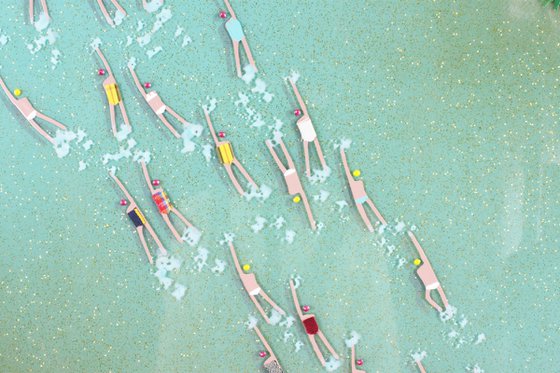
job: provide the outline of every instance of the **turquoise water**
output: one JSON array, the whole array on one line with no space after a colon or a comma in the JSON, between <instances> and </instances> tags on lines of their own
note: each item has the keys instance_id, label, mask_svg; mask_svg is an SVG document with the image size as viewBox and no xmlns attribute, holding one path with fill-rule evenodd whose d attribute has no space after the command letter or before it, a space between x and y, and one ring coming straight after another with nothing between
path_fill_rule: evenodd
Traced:
<instances>
[{"instance_id":1,"label":"turquoise water","mask_svg":"<svg viewBox=\"0 0 560 373\"><path fill-rule=\"evenodd\" d=\"M50 0L51 28L59 37L33 54L26 46L47 33L30 26L24 1L3 6L0 31L8 40L1 48L0 74L11 89L20 88L38 110L87 135L81 142L70 141L70 153L60 159L50 144L33 132L4 96L1 103L0 234L3 255L0 264L0 371L5 372L259 372L262 362L257 353L263 348L246 324L252 314L287 372L323 372L300 325L266 325L249 300L235 272L223 234L232 234L241 263L250 263L261 285L284 310L296 317L288 286L289 278L301 278L300 302L310 306L325 334L342 358L338 372L349 372L349 350L344 343L355 330L361 337L356 348L367 372L416 372L411 354L425 351L424 365L428 372L473 372L477 365L486 372L560 372L558 305L559 166L557 49L560 42L560 15L534 1L329 2L313 1L233 1L234 8L243 25L260 73L249 84L236 77L231 47L218 12L225 7L219 2L166 1L164 7L149 15L136 1L121 1L129 15L115 29L108 27L94 1L68 2ZM292 203L279 172L264 144L278 119L285 142L303 176L303 153L292 111L297 103L284 79L294 71L299 75L298 86L310 111L332 173L324 182L303 181L321 230L311 233L302 206ZM170 253L182 264L167 275L175 282L166 290L148 263L137 236L118 201L123 198L106 172L114 166ZM257 181L273 190L267 200L240 198L215 157L206 161L203 149L212 143L200 107L216 100L211 116L217 131L225 131L243 165ZM150 151L150 172L168 192L175 206L203 232L199 244L177 244L153 205L139 166L134 160L136 151ZM149 81L167 103L189 121L204 126L192 152L163 127L138 93L125 66L132 56L141 81ZM384 233L367 233L352 203L336 147L344 139L353 140L346 152L351 168L359 168L369 194L390 224ZM457 314L445 323L423 299L423 290L414 272L415 249L403 234L405 229L415 229ZM119 83L134 131L120 143L111 135L108 109L97 71L102 65L90 47L97 37ZM149 32L164 8L172 15L143 47L135 40ZM103 164L103 155L118 153L133 138L136 142L128 157ZM256 79L262 79L273 98L258 92ZM176 284L187 287L181 300L173 296ZM258 218L266 220L258 233L252 229ZM240 92L248 97L247 108L238 103ZM162 50L149 59L147 52L161 46ZM280 217L286 221L282 227L271 226ZM198 254L208 251L206 265ZM94 141L89 151L82 144ZM312 164L319 165L312 150Z\"/></svg>"}]
</instances>

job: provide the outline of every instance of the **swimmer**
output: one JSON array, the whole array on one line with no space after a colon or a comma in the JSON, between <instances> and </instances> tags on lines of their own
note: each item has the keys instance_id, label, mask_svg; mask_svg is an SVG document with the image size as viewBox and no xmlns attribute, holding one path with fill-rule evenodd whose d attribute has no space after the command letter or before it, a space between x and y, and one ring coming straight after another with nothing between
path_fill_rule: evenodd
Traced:
<instances>
[{"instance_id":1,"label":"swimmer","mask_svg":"<svg viewBox=\"0 0 560 373\"><path fill-rule=\"evenodd\" d=\"M289 168L286 168L279 158L273 147L270 140L266 140L266 144L276 163L282 172L287 186L289 195L300 195L305 207L312 230L316 230L316 225L310 206L293 161L284 144L281 138L278 141L287 160Z\"/></svg>"},{"instance_id":2,"label":"swimmer","mask_svg":"<svg viewBox=\"0 0 560 373\"><path fill-rule=\"evenodd\" d=\"M141 84L133 68L129 65L129 69L133 77L135 83L138 89L150 107L157 116L176 138L180 138L181 136L177 130L173 127L165 117L163 113L167 112L174 117L179 121L185 126L190 124L184 119L180 116L173 110L169 106L165 105L155 90L147 93L144 88Z\"/></svg>"},{"instance_id":3,"label":"swimmer","mask_svg":"<svg viewBox=\"0 0 560 373\"><path fill-rule=\"evenodd\" d=\"M125 195L129 202L129 206L126 211L127 214L135 226L137 232L150 264L153 264L153 259L146 242L144 234L144 227L145 227L158 246L163 255L167 255L167 253L161 242L153 229L123 184L113 173L109 173L114 180Z\"/></svg>"},{"instance_id":4,"label":"swimmer","mask_svg":"<svg viewBox=\"0 0 560 373\"><path fill-rule=\"evenodd\" d=\"M118 104L120 108L124 121L127 126L131 126L130 125L128 118L121 95L119 88L113 75L109 65L103 54L99 48L95 48L96 51L103 63L109 76L103 81L103 87L104 87L109 105L111 122L112 130L115 137L117 133L116 119L115 112L115 106Z\"/></svg>"},{"instance_id":5,"label":"swimmer","mask_svg":"<svg viewBox=\"0 0 560 373\"><path fill-rule=\"evenodd\" d=\"M9 90L2 79L0 77L0 84L2 88L12 103L19 111L31 126L41 135L54 145L56 145L54 139L42 128L38 124L34 118L39 118L48 122L63 130L67 130L65 126L56 120L45 115L35 109L27 98L16 98ZM19 95L20 93L19 89L15 89L16 95Z\"/></svg>"},{"instance_id":6,"label":"swimmer","mask_svg":"<svg viewBox=\"0 0 560 373\"><path fill-rule=\"evenodd\" d=\"M326 347L329 351L335 358L335 359L339 360L339 356L334 350L320 329L315 318L315 315L311 314L303 314L298 300L296 290L294 285L293 280L290 280L290 284L293 300L299 317L303 325L307 335L315 353L323 366L325 366L326 362L318 346L315 336L316 334L322 340Z\"/></svg>"},{"instance_id":7,"label":"swimmer","mask_svg":"<svg viewBox=\"0 0 560 373\"><path fill-rule=\"evenodd\" d=\"M422 360L415 360L415 362L418 368L421 373L426 373L426 371L421 361Z\"/></svg>"},{"instance_id":8,"label":"swimmer","mask_svg":"<svg viewBox=\"0 0 560 373\"><path fill-rule=\"evenodd\" d=\"M228 0L224 0L226 6L231 16L229 20L225 23L225 27L232 41L235 60L237 73L238 77L242 76L241 70L239 50L239 42L241 42L243 46L250 64L256 72L258 71L256 66L247 41L242 28L241 24L237 18ZM223 18L227 17L223 13Z\"/></svg>"},{"instance_id":9,"label":"swimmer","mask_svg":"<svg viewBox=\"0 0 560 373\"><path fill-rule=\"evenodd\" d=\"M172 212L188 227L194 227L176 208L172 206L167 195L162 188L153 188L151 179L146 165L144 161L140 161L145 178L151 193L152 199L156 205L163 219L171 231L174 236L180 243L184 242L182 238L177 231L173 225L170 220L169 214ZM160 183L154 184L153 184L157 186Z\"/></svg>"},{"instance_id":10,"label":"swimmer","mask_svg":"<svg viewBox=\"0 0 560 373\"><path fill-rule=\"evenodd\" d=\"M238 260L233 244L230 241L229 245L231 254L236 268L243 285L251 300L267 323L270 324L270 321L264 310L260 304L256 299L256 296L259 295L271 306L282 315L285 315L285 313L264 291L257 282L255 274L253 273L248 274L243 272Z\"/></svg>"},{"instance_id":11,"label":"swimmer","mask_svg":"<svg viewBox=\"0 0 560 373\"><path fill-rule=\"evenodd\" d=\"M448 307L448 301L443 290L427 257L415 236L411 231L408 231L408 235L420 255L421 261L417 270L417 274L425 287L425 298L428 302L431 305L440 312L444 310L432 299L430 294L432 290L437 290L443 302L445 309Z\"/></svg>"},{"instance_id":12,"label":"swimmer","mask_svg":"<svg viewBox=\"0 0 560 373\"><path fill-rule=\"evenodd\" d=\"M204 109L206 120L215 143L220 162L224 165L229 177L237 191L243 196L244 192L233 172L232 165L235 165L245 178L256 188L258 188L258 186L236 158L233 152L233 149L229 141L219 141L211 122L208 112Z\"/></svg>"},{"instance_id":13,"label":"swimmer","mask_svg":"<svg viewBox=\"0 0 560 373\"><path fill-rule=\"evenodd\" d=\"M99 6L108 24L113 27L115 26L114 22L110 15L105 6L103 0L97 0ZM110 0L111 2L117 9L120 12L125 16L127 15L126 11L121 7L117 0Z\"/></svg>"},{"instance_id":14,"label":"swimmer","mask_svg":"<svg viewBox=\"0 0 560 373\"><path fill-rule=\"evenodd\" d=\"M264 337L257 326L254 326L254 330L258 336L264 346L268 352L270 356L267 358L263 364L264 368L270 373L283 373L284 371L274 353Z\"/></svg>"},{"instance_id":15,"label":"swimmer","mask_svg":"<svg viewBox=\"0 0 560 373\"><path fill-rule=\"evenodd\" d=\"M344 150L341 146L340 152L349 185L355 204L362 219L370 232L375 231L366 213L364 206L365 202L371 208L378 219L383 225L388 225L372 201L367 195L363 180L355 180L349 168Z\"/></svg>"},{"instance_id":16,"label":"swimmer","mask_svg":"<svg viewBox=\"0 0 560 373\"><path fill-rule=\"evenodd\" d=\"M32 25L34 22L34 4L36 0L29 0L29 11L30 21ZM43 11L47 17L48 20L52 19L51 18L49 14L48 8L46 0L40 0L40 1Z\"/></svg>"},{"instance_id":17,"label":"swimmer","mask_svg":"<svg viewBox=\"0 0 560 373\"><path fill-rule=\"evenodd\" d=\"M308 177L311 175L310 169L309 152L309 143L314 142L319 159L324 169L327 168L318 138L305 104L294 82L290 78L289 80L297 99L303 113L303 116L297 120L296 124L300 132L300 135L303 141L305 161L306 173Z\"/></svg>"},{"instance_id":18,"label":"swimmer","mask_svg":"<svg viewBox=\"0 0 560 373\"><path fill-rule=\"evenodd\" d=\"M366 373L366 371L362 370L356 368L355 349L355 345L352 345L351 350L351 373Z\"/></svg>"}]
</instances>

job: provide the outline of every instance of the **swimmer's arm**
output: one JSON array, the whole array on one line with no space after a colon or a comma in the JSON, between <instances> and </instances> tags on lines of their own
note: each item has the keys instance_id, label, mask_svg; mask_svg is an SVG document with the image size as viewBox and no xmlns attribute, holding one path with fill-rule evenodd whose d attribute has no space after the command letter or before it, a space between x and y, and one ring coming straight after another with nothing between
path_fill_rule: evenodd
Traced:
<instances>
[{"instance_id":1,"label":"swimmer's arm","mask_svg":"<svg viewBox=\"0 0 560 373\"><path fill-rule=\"evenodd\" d=\"M106 69L109 74L109 75L113 75L112 72L112 71L108 63L100 49L96 47L95 49L97 53L101 59Z\"/></svg>"},{"instance_id":2,"label":"swimmer's arm","mask_svg":"<svg viewBox=\"0 0 560 373\"><path fill-rule=\"evenodd\" d=\"M0 79L0 85L10 100L13 104L16 104L17 101L10 91L7 87L1 77Z\"/></svg>"},{"instance_id":3,"label":"swimmer's arm","mask_svg":"<svg viewBox=\"0 0 560 373\"><path fill-rule=\"evenodd\" d=\"M114 180L130 202L133 203L134 201L132 197L122 183L116 176L111 173L109 173L110 175Z\"/></svg>"},{"instance_id":4,"label":"swimmer's arm","mask_svg":"<svg viewBox=\"0 0 560 373\"><path fill-rule=\"evenodd\" d=\"M236 268L240 276L243 274L242 270L237 257L233 244L230 241L229 243L230 251Z\"/></svg>"},{"instance_id":5,"label":"swimmer's arm","mask_svg":"<svg viewBox=\"0 0 560 373\"><path fill-rule=\"evenodd\" d=\"M235 19L236 17L236 16L233 9L230 4L228 0L224 0L226 6L231 16L231 17Z\"/></svg>"},{"instance_id":6,"label":"swimmer's arm","mask_svg":"<svg viewBox=\"0 0 560 373\"><path fill-rule=\"evenodd\" d=\"M208 125L214 141L217 146L218 144L218 139L216 135L210 119L210 117L205 108L204 111L206 119Z\"/></svg>"},{"instance_id":7,"label":"swimmer's arm","mask_svg":"<svg viewBox=\"0 0 560 373\"><path fill-rule=\"evenodd\" d=\"M128 67L131 74L135 83L135 84L140 92L143 96L144 98L146 97L146 93L144 89L140 83L138 78L133 68L129 65Z\"/></svg>"},{"instance_id":8,"label":"swimmer's arm","mask_svg":"<svg viewBox=\"0 0 560 373\"><path fill-rule=\"evenodd\" d=\"M300 320L304 316L301 310L295 287L294 288L293 280L290 279L290 285L293 299L296 310L300 318Z\"/></svg>"},{"instance_id":9,"label":"swimmer's arm","mask_svg":"<svg viewBox=\"0 0 560 373\"><path fill-rule=\"evenodd\" d=\"M144 176L149 188L151 193L153 194L154 190L151 184L151 181L147 167L144 161L143 160L140 162L141 164Z\"/></svg>"},{"instance_id":10,"label":"swimmer's arm","mask_svg":"<svg viewBox=\"0 0 560 373\"><path fill-rule=\"evenodd\" d=\"M295 84L296 83L291 80L293 79L289 79L291 85L296 96L298 102L305 116L308 116L307 108Z\"/></svg>"},{"instance_id":11,"label":"swimmer's arm","mask_svg":"<svg viewBox=\"0 0 560 373\"><path fill-rule=\"evenodd\" d=\"M423 250L414 234L410 231L408 231L408 235L412 242L416 248L421 258L424 263L429 264L429 261Z\"/></svg>"},{"instance_id":12,"label":"swimmer's arm","mask_svg":"<svg viewBox=\"0 0 560 373\"><path fill-rule=\"evenodd\" d=\"M272 357L274 354L272 350L268 344L264 337L257 326L255 324L254 330L257 334L262 343Z\"/></svg>"},{"instance_id":13,"label":"swimmer's arm","mask_svg":"<svg viewBox=\"0 0 560 373\"><path fill-rule=\"evenodd\" d=\"M346 174L347 177L349 181L350 182L354 180L350 171L345 154L344 150L345 149L341 147L340 150L340 152L343 164Z\"/></svg>"}]
</instances>

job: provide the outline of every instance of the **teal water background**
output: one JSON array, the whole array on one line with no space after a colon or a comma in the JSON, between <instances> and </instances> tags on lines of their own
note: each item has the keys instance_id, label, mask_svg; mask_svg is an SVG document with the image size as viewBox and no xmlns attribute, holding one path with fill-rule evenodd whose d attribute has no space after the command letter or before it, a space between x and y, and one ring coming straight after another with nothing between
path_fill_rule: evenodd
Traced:
<instances>
[{"instance_id":1,"label":"teal water background","mask_svg":"<svg viewBox=\"0 0 560 373\"><path fill-rule=\"evenodd\" d=\"M58 159L51 145L35 134L3 95L0 111L2 129L0 167L0 372L258 372L262 360L256 354L263 348L245 324L250 313L260 317L242 289L223 238L231 232L241 261L250 263L261 285L281 307L296 316L287 285L292 275L303 278L298 292L302 303L310 305L327 337L344 359L338 371L349 372L349 351L343 342L354 330L362 336L356 348L367 372L415 372L411 352L426 351L425 366L428 372L464 372L478 364L486 372L560 372L559 284L558 263L560 155L558 129L560 15L534 1L233 1L233 6L243 26L263 80L274 97L270 103L235 74L231 47L218 13L224 6L219 1L165 1L172 15L145 47L126 43L150 30L161 10L149 15L136 1L121 1L129 16L115 29L108 27L94 1L49 1L53 30L60 38L33 55L26 46L41 35L28 23L26 1L3 5L0 33L9 39L0 49L0 74L11 89L20 88L38 109L74 130L83 129L94 143L89 151L73 141L69 155ZM166 131L137 92L125 67L134 56L141 81L150 81L164 100L189 121L205 125L201 106L216 98L217 104L212 116L216 129L225 131L241 161L257 182L273 188L269 199L247 201L237 195L215 157L207 163L201 149L212 140L205 126L194 153L182 153L183 145ZM112 137L106 102L97 71L102 66L89 45L97 37L120 85L138 145L133 149L151 152L150 172L169 193L173 202L204 233L197 248L176 243L151 202L139 165L131 157L103 165L103 154L118 152L120 144ZM311 233L301 206L293 204L265 145L277 117L283 124L284 140L302 173L304 156L292 112L297 104L284 78L294 71L300 74L298 86L307 103L332 173L323 184L304 181L316 219L323 227L319 233ZM402 234L385 233L388 244L379 245L380 236L367 233L350 199L336 146L343 139L353 140L346 152L352 168L359 168L370 196L396 232L399 221L415 229L457 314L444 323L423 299L423 290L413 269L414 248ZM122 197L106 173L114 165L169 251L185 261L171 276L188 289L179 302L160 285L144 255L137 236L118 202ZM298 322L290 328L269 325L258 323L287 372L323 372ZM265 126L252 128L243 107L235 104L239 91L250 96L249 106L262 115ZM208 264L199 271L194 259L200 246L209 250ZM259 233L250 229L258 215L268 221ZM228 264L222 273L213 273L216 258ZM60 63L53 68L51 57L54 49L61 51ZM287 222L281 229L268 226L280 216ZM324 202L312 200L322 189L330 194ZM159 46L164 49L150 59L145 52ZM283 239L288 229L296 233L292 244ZM340 209L336 202L346 200L350 206ZM181 47L186 34L193 42ZM79 172L79 160L89 165ZM474 344L481 333L487 340ZM305 343L297 353L294 343ZM175 39L178 26L185 30ZM285 331L294 334L284 342Z\"/></svg>"}]
</instances>

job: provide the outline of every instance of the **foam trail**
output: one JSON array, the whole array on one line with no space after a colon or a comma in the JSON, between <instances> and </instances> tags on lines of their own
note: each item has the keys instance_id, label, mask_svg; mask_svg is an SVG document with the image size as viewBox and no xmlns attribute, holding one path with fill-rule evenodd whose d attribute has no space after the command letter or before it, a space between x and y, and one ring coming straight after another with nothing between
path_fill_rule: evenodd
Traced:
<instances>
[{"instance_id":1,"label":"foam trail","mask_svg":"<svg viewBox=\"0 0 560 373\"><path fill-rule=\"evenodd\" d=\"M295 347L295 351L296 353L299 352L304 345L304 343L302 341L298 340L297 342L296 340Z\"/></svg>"},{"instance_id":2,"label":"foam trail","mask_svg":"<svg viewBox=\"0 0 560 373\"><path fill-rule=\"evenodd\" d=\"M330 356L328 360L326 361L325 368L328 372L331 372L336 370L341 366L341 362L340 360L336 360L334 357Z\"/></svg>"},{"instance_id":3,"label":"foam trail","mask_svg":"<svg viewBox=\"0 0 560 373\"><path fill-rule=\"evenodd\" d=\"M356 345L360 339L362 337L355 331L351 331L349 339L345 339L345 343L348 348L350 348Z\"/></svg>"},{"instance_id":4,"label":"foam trail","mask_svg":"<svg viewBox=\"0 0 560 373\"><path fill-rule=\"evenodd\" d=\"M271 326L272 325L276 325L282 320L282 316L279 312L274 309L272 309L269 318Z\"/></svg>"},{"instance_id":5,"label":"foam trail","mask_svg":"<svg viewBox=\"0 0 560 373\"><path fill-rule=\"evenodd\" d=\"M250 314L248 317L248 321L245 322L245 326L246 325L248 329L253 329L257 324L258 320L255 316Z\"/></svg>"},{"instance_id":6,"label":"foam trail","mask_svg":"<svg viewBox=\"0 0 560 373\"><path fill-rule=\"evenodd\" d=\"M257 233L261 231L264 227L264 226L267 221L266 219L260 216L257 216L255 219L255 224L251 225L251 230L252 228L253 233Z\"/></svg>"},{"instance_id":7,"label":"foam trail","mask_svg":"<svg viewBox=\"0 0 560 373\"><path fill-rule=\"evenodd\" d=\"M209 251L207 249L203 248L198 248L197 252L199 253L193 258L195 262L195 264L198 270L198 272L201 272L204 267L207 266L207 263Z\"/></svg>"},{"instance_id":8,"label":"foam trail","mask_svg":"<svg viewBox=\"0 0 560 373\"><path fill-rule=\"evenodd\" d=\"M175 289L171 294L177 301L181 300L184 296L186 292L187 288L183 285L178 283L175 283Z\"/></svg>"},{"instance_id":9,"label":"foam trail","mask_svg":"<svg viewBox=\"0 0 560 373\"><path fill-rule=\"evenodd\" d=\"M50 20L48 16L43 12L41 12L39 16L39 19L34 24L36 31L40 32L47 28L49 26L50 22Z\"/></svg>"},{"instance_id":10,"label":"foam trail","mask_svg":"<svg viewBox=\"0 0 560 373\"><path fill-rule=\"evenodd\" d=\"M441 321L445 322L450 320L455 316L457 312L457 308L449 304L447 308L443 311L439 313L440 319Z\"/></svg>"},{"instance_id":11,"label":"foam trail","mask_svg":"<svg viewBox=\"0 0 560 373\"><path fill-rule=\"evenodd\" d=\"M218 259L215 259L215 266L210 270L215 274L220 274L224 271L226 266L226 262L222 260Z\"/></svg>"}]
</instances>

